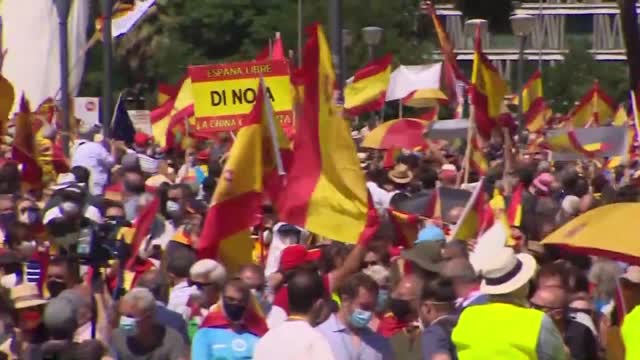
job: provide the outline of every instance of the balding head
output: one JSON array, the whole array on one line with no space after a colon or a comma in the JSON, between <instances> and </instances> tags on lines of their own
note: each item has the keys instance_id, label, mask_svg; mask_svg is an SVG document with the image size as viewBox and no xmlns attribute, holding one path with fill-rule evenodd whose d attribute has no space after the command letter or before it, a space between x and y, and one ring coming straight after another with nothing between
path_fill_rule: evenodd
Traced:
<instances>
[{"instance_id":1,"label":"balding head","mask_svg":"<svg viewBox=\"0 0 640 360\"><path fill-rule=\"evenodd\" d=\"M546 287L544 288L539 288L531 299L530 302L531 306L543 311L554 320L557 324L561 324L565 317L568 298L567 297L567 293L565 289L558 287Z\"/></svg>"},{"instance_id":2,"label":"balding head","mask_svg":"<svg viewBox=\"0 0 640 360\"><path fill-rule=\"evenodd\" d=\"M141 275L136 284L139 287L145 288L151 291L157 301L167 302L168 298L169 289L168 288L168 281L160 270L155 269L146 272Z\"/></svg>"},{"instance_id":3,"label":"balding head","mask_svg":"<svg viewBox=\"0 0 640 360\"><path fill-rule=\"evenodd\" d=\"M446 223L452 224L456 224L460 219L464 211L464 209L465 208L457 206L459 207L454 207L448 211L444 219Z\"/></svg>"},{"instance_id":4,"label":"balding head","mask_svg":"<svg viewBox=\"0 0 640 360\"><path fill-rule=\"evenodd\" d=\"M475 283L480 281L480 277L477 275L475 270L471 264L467 259L463 258L455 258L446 262L441 272L441 275L455 281L466 283Z\"/></svg>"}]
</instances>

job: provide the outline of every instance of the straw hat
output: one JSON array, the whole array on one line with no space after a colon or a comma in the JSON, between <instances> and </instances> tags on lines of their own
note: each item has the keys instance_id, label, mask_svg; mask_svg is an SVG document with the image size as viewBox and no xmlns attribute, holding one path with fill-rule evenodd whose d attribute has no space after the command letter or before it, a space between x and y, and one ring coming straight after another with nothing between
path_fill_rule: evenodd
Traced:
<instances>
[{"instance_id":1,"label":"straw hat","mask_svg":"<svg viewBox=\"0 0 640 360\"><path fill-rule=\"evenodd\" d=\"M24 283L12 288L11 289L11 299L14 303L14 309L20 309L32 307L46 304L47 300L43 299L36 285L28 283Z\"/></svg>"},{"instance_id":2,"label":"straw hat","mask_svg":"<svg viewBox=\"0 0 640 360\"><path fill-rule=\"evenodd\" d=\"M516 255L511 248L504 247L499 250L495 254L490 260L491 262L481 266L481 271L483 278L480 290L484 293L494 295L507 294L516 290L527 283L535 274L537 266L535 259L530 254L521 253Z\"/></svg>"},{"instance_id":3,"label":"straw hat","mask_svg":"<svg viewBox=\"0 0 640 360\"><path fill-rule=\"evenodd\" d=\"M389 171L388 176L393 182L400 184L405 184L411 182L413 178L413 174L406 164L396 164L393 170Z\"/></svg>"}]
</instances>

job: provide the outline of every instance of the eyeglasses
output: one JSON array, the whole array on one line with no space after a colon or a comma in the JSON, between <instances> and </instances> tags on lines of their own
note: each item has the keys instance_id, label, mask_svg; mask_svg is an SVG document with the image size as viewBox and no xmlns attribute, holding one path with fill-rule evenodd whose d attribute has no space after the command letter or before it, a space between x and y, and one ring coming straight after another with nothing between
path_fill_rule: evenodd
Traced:
<instances>
[{"instance_id":1,"label":"eyeglasses","mask_svg":"<svg viewBox=\"0 0 640 360\"><path fill-rule=\"evenodd\" d=\"M529 303L531 308L536 309L542 311L546 313L554 311L562 310L564 308L562 307L554 307L546 306L532 302L530 301Z\"/></svg>"}]
</instances>

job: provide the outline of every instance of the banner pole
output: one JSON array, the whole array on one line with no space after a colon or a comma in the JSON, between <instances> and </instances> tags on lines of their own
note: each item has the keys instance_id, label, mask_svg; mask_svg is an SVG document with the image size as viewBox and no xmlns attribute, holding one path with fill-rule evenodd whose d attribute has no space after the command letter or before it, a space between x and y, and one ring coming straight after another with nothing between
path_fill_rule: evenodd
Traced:
<instances>
[{"instance_id":1,"label":"banner pole","mask_svg":"<svg viewBox=\"0 0 640 360\"><path fill-rule=\"evenodd\" d=\"M266 110L274 153L274 157L276 162L276 167L280 176L286 175L283 165L281 155L279 149L278 137L273 116L273 110L272 105L270 99L266 95L266 86L263 78L261 76L260 81L260 86L263 92L264 96L264 105Z\"/></svg>"},{"instance_id":2,"label":"banner pole","mask_svg":"<svg viewBox=\"0 0 640 360\"><path fill-rule=\"evenodd\" d=\"M464 183L468 183L470 162L471 150L472 143L471 145L475 118L475 110L473 106L470 108L469 125L467 133L467 142L465 151L465 155L463 163L464 165ZM459 175L458 180L458 187L462 186L462 176Z\"/></svg>"}]
</instances>

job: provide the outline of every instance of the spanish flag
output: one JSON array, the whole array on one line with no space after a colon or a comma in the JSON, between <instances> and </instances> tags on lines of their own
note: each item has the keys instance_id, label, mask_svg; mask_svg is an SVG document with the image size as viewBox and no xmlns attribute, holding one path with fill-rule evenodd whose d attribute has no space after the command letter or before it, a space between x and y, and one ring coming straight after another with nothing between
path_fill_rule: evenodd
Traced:
<instances>
[{"instance_id":1,"label":"spanish flag","mask_svg":"<svg viewBox=\"0 0 640 360\"><path fill-rule=\"evenodd\" d=\"M214 193L196 249L200 258L219 258L231 272L237 270L241 265L251 263L252 259L253 241L251 237L251 227L255 225L261 208L263 197L265 173L269 169L265 164L265 159L273 153L269 130L263 88L259 87L255 104L246 122L238 132L236 139L232 146L219 181Z\"/></svg>"},{"instance_id":2,"label":"spanish flag","mask_svg":"<svg viewBox=\"0 0 640 360\"><path fill-rule=\"evenodd\" d=\"M451 239L468 241L476 238L483 232L490 227L489 220L493 218L492 213L485 199L485 194L483 189L484 179L481 179L477 184L475 189L466 205L462 215L453 230Z\"/></svg>"},{"instance_id":3,"label":"spanish flag","mask_svg":"<svg viewBox=\"0 0 640 360\"><path fill-rule=\"evenodd\" d=\"M622 126L626 125L629 121L629 116L623 104L620 104L613 118L613 120L611 124L613 126Z\"/></svg>"},{"instance_id":4,"label":"spanish flag","mask_svg":"<svg viewBox=\"0 0 640 360\"><path fill-rule=\"evenodd\" d=\"M480 145L480 140L477 135L473 135L471 142L470 163L472 167L480 176L485 176L489 168L489 164L485 155Z\"/></svg>"},{"instance_id":5,"label":"spanish flag","mask_svg":"<svg viewBox=\"0 0 640 360\"><path fill-rule=\"evenodd\" d=\"M387 55L382 58L374 60L364 67L356 72L353 78L346 86L344 90L345 103L344 107L344 111L351 116L356 116L366 112L380 110L384 105L386 93L390 78L392 55Z\"/></svg>"},{"instance_id":6,"label":"spanish flag","mask_svg":"<svg viewBox=\"0 0 640 360\"><path fill-rule=\"evenodd\" d=\"M475 109L475 123L479 134L485 139L489 139L492 131L498 124L500 115L504 112L505 108L504 103L504 97L507 93L508 89L506 82L502 79L499 73L482 51L480 32L479 26L476 32L474 57L471 84L471 102Z\"/></svg>"},{"instance_id":7,"label":"spanish flag","mask_svg":"<svg viewBox=\"0 0 640 360\"><path fill-rule=\"evenodd\" d=\"M161 105L170 100L176 97L181 86L183 80L176 85L174 85L163 83L158 83L157 88L157 105Z\"/></svg>"},{"instance_id":8,"label":"spanish flag","mask_svg":"<svg viewBox=\"0 0 640 360\"><path fill-rule=\"evenodd\" d=\"M22 165L22 175L21 180L29 189L38 188L42 185L42 180L43 172L38 162L39 154L32 123L32 116L30 111L28 102L23 93L19 107L19 112L15 121L15 134L12 146L12 158Z\"/></svg>"},{"instance_id":9,"label":"spanish flag","mask_svg":"<svg viewBox=\"0 0 640 360\"><path fill-rule=\"evenodd\" d=\"M614 116L616 109L614 101L600 89L598 81L595 81L593 87L583 96L579 102L568 115L568 122L574 127L586 127L590 125L598 126L608 124Z\"/></svg>"},{"instance_id":10,"label":"spanish flag","mask_svg":"<svg viewBox=\"0 0 640 360\"><path fill-rule=\"evenodd\" d=\"M418 226L420 221L419 217L413 214L409 214L393 209L387 209L390 222L396 235L396 240L395 245L407 248L411 247L417 238L418 232L419 231Z\"/></svg>"},{"instance_id":11,"label":"spanish flag","mask_svg":"<svg viewBox=\"0 0 640 360\"><path fill-rule=\"evenodd\" d=\"M332 101L335 87L335 75L330 50L324 33L320 25L314 24L308 30L309 38L305 46L303 70L304 95L303 110L305 120L298 122L294 141L295 149L285 191L286 196L281 196L279 212L283 221L300 226L314 233L331 239L348 243L355 243L362 237L370 236L378 227L376 210L370 207L364 175L361 170L354 143L350 135L349 127Z\"/></svg>"},{"instance_id":12,"label":"spanish flag","mask_svg":"<svg viewBox=\"0 0 640 360\"><path fill-rule=\"evenodd\" d=\"M606 160L603 166L608 169L614 169L620 165L624 165L628 161L634 159L635 154L633 150L633 145L636 135L635 126L631 125L627 127L625 139L627 150L625 154L611 157Z\"/></svg>"},{"instance_id":13,"label":"spanish flag","mask_svg":"<svg viewBox=\"0 0 640 360\"><path fill-rule=\"evenodd\" d=\"M579 141L574 130L570 130L566 131L557 131L547 135L545 139L545 147L554 152L558 152L577 153L590 158L594 157L599 149L599 145L595 148L591 148L589 149L582 144Z\"/></svg>"},{"instance_id":14,"label":"spanish flag","mask_svg":"<svg viewBox=\"0 0 640 360\"><path fill-rule=\"evenodd\" d=\"M462 100L462 94L459 94L459 89L458 82L469 84L467 80L457 65L457 60L454 48L449 39L445 29L437 15L435 10L431 4L427 4L427 9L432 19L442 55L444 59L443 64L443 74L442 74L445 91L450 107L455 110L454 118L460 118L462 114L463 103L459 100Z\"/></svg>"},{"instance_id":15,"label":"spanish flag","mask_svg":"<svg viewBox=\"0 0 640 360\"><path fill-rule=\"evenodd\" d=\"M520 227L522 220L522 196L524 191L524 187L523 183L519 183L516 187L511 196L508 208L506 213L508 222L510 226Z\"/></svg>"},{"instance_id":16,"label":"spanish flag","mask_svg":"<svg viewBox=\"0 0 640 360\"><path fill-rule=\"evenodd\" d=\"M539 132L545 127L547 120L551 115L552 113L551 109L547 107L543 97L543 91L541 73L538 69L534 73L525 84L520 95L514 98L514 104L519 104L521 98L526 128L530 132Z\"/></svg>"}]
</instances>

